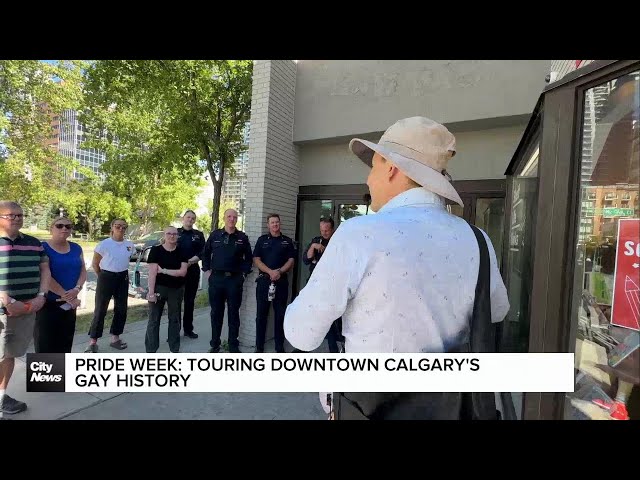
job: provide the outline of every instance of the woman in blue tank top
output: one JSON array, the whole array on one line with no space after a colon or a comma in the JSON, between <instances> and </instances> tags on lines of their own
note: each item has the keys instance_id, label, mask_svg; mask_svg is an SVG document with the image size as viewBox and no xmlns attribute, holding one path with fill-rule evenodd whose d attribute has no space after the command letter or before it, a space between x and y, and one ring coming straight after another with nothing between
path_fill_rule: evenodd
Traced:
<instances>
[{"instance_id":1,"label":"woman in blue tank top","mask_svg":"<svg viewBox=\"0 0 640 480\"><path fill-rule=\"evenodd\" d=\"M85 282L87 274L82 249L77 243L67 241L72 231L72 224L68 218L60 217L53 220L50 228L52 239L46 242L42 242L46 253L49 258L49 266L52 277L46 297L46 304L37 314L34 334L35 352L40 353L70 353L75 332L76 318L76 310L80 303L77 297Z\"/></svg>"}]
</instances>

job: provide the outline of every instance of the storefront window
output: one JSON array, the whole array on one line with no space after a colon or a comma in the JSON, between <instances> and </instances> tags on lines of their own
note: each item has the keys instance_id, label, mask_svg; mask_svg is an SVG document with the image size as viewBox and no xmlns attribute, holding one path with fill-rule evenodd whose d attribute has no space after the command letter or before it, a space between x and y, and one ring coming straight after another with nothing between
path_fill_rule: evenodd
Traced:
<instances>
[{"instance_id":1,"label":"storefront window","mask_svg":"<svg viewBox=\"0 0 640 480\"><path fill-rule=\"evenodd\" d=\"M640 354L638 347L640 325L639 296L640 274L639 217L640 121L640 70L620 77L587 90L585 94L580 157L580 212L576 235L577 240L572 317L576 340L575 351L576 391L567 395L564 410L566 419L628 419L638 407L637 402L640 379Z\"/></svg>"},{"instance_id":2,"label":"storefront window","mask_svg":"<svg viewBox=\"0 0 640 480\"><path fill-rule=\"evenodd\" d=\"M537 206L539 150L539 143L535 142L530 148L526 156L523 168L513 179L512 190L512 198L508 242L507 269L507 287L509 295L510 309L503 323L500 348L502 352L517 353L528 353L529 343L530 309L530 296L532 291L533 269L533 258L535 231L535 214Z\"/></svg>"}]
</instances>

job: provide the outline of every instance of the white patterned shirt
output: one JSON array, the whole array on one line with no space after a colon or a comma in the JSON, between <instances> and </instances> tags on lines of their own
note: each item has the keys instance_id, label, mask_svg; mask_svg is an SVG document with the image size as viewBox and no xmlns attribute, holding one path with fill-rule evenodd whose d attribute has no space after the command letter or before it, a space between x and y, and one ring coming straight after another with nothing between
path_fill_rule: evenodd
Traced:
<instances>
[{"instance_id":1,"label":"white patterned shirt","mask_svg":"<svg viewBox=\"0 0 640 480\"><path fill-rule=\"evenodd\" d=\"M479 266L479 250L476 237L466 221L448 212L441 197L423 188L414 188L396 196L374 215L351 218L338 227L306 285L286 310L284 325L286 337L293 346L304 351L312 351L321 345L333 321L342 316L346 352L398 353L440 353L458 345L467 333L474 303ZM489 248L492 322L502 321L509 310L508 296L498 266L494 249L488 236L483 232Z\"/></svg>"}]
</instances>

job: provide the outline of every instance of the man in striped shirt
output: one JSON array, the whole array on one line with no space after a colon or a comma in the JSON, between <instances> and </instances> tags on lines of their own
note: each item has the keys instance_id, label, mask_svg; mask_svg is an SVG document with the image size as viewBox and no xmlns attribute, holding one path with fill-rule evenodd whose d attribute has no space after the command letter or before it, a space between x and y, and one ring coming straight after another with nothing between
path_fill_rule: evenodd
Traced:
<instances>
[{"instance_id":1,"label":"man in striped shirt","mask_svg":"<svg viewBox=\"0 0 640 480\"><path fill-rule=\"evenodd\" d=\"M0 305L6 311L6 315L0 315L0 417L4 414L14 414L24 411L27 407L25 403L14 399L6 394L8 384L14 370L15 358L24 356L33 337L36 313L43 307L51 276L48 263L48 259L41 243L37 238L19 232L23 224L24 214L22 208L17 203L9 201L0 201Z\"/></svg>"}]
</instances>

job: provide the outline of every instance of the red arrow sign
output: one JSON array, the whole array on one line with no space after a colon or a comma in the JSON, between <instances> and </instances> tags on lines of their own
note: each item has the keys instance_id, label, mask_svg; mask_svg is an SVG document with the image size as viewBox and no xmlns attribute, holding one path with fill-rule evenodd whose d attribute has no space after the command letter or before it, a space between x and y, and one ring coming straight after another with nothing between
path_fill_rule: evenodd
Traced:
<instances>
[{"instance_id":1,"label":"red arrow sign","mask_svg":"<svg viewBox=\"0 0 640 480\"><path fill-rule=\"evenodd\" d=\"M611 324L635 330L640 330L640 271L638 267L640 255L640 219L620 219L618 225L618 234L616 254L616 262L614 274L614 287L612 303Z\"/></svg>"}]
</instances>

